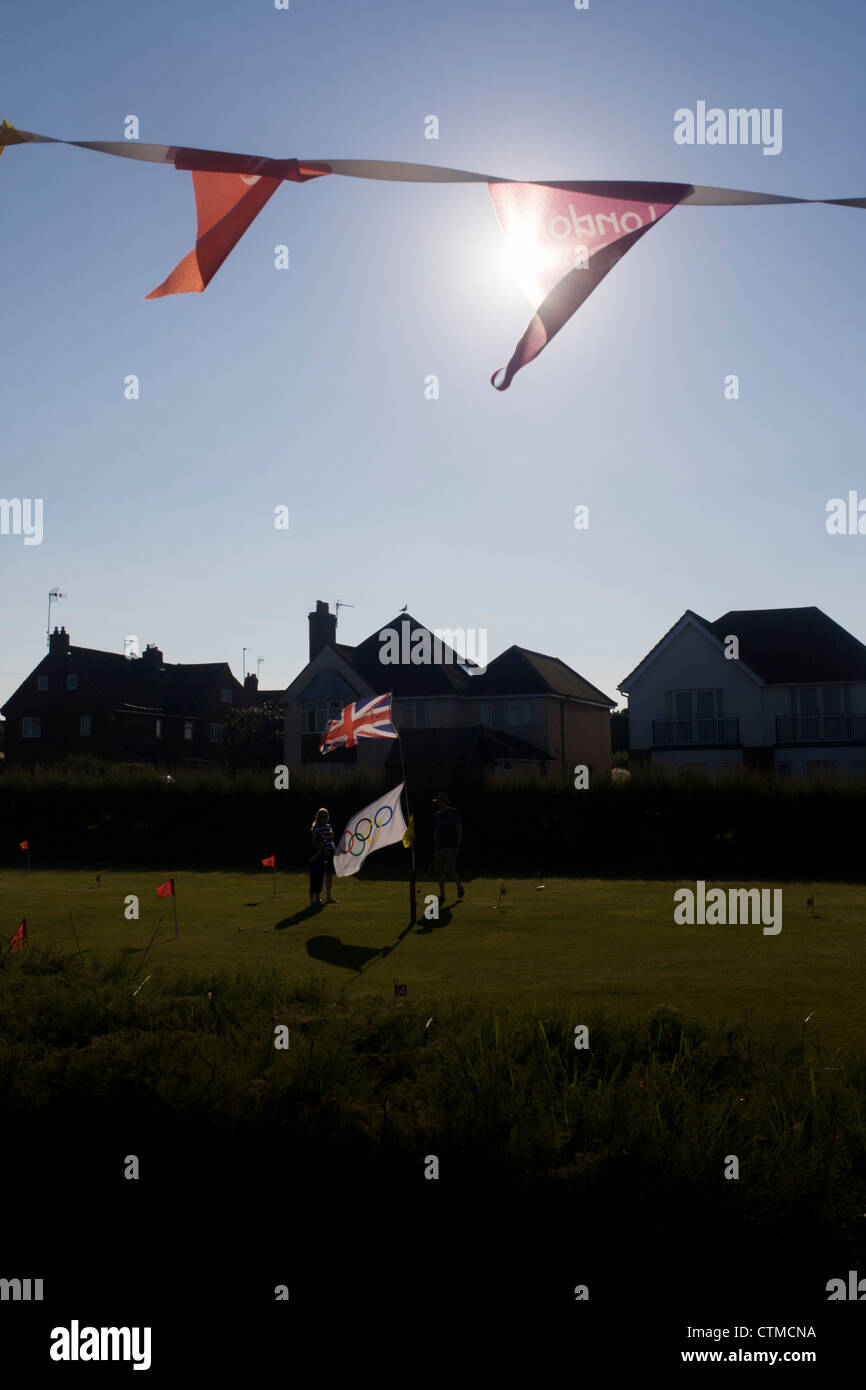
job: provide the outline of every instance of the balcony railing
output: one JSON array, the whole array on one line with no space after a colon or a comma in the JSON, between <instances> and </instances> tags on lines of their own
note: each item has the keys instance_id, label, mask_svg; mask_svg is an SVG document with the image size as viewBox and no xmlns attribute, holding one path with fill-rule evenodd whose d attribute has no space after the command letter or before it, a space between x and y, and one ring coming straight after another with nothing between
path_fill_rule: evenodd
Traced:
<instances>
[{"instance_id":1,"label":"balcony railing","mask_svg":"<svg viewBox=\"0 0 866 1390\"><path fill-rule=\"evenodd\" d=\"M832 715L776 716L776 741L780 744L803 743L866 743L866 715Z\"/></svg>"},{"instance_id":2,"label":"balcony railing","mask_svg":"<svg viewBox=\"0 0 866 1390\"><path fill-rule=\"evenodd\" d=\"M726 746L739 745L739 722L737 717L729 718L706 718L653 720L653 743L655 747L683 747Z\"/></svg>"}]
</instances>

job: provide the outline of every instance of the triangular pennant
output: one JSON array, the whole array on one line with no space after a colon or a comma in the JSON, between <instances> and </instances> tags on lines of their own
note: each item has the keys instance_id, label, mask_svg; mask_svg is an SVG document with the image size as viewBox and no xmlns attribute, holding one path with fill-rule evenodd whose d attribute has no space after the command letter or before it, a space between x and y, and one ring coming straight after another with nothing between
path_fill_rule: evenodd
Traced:
<instances>
[{"instance_id":1,"label":"triangular pennant","mask_svg":"<svg viewBox=\"0 0 866 1390\"><path fill-rule=\"evenodd\" d=\"M506 390L517 371L536 357L610 270L641 237L693 189L688 185L597 185L599 192L585 192L586 185L491 182L488 187L506 242L509 261L536 312L506 367L495 372L490 381L498 390Z\"/></svg>"},{"instance_id":2,"label":"triangular pennant","mask_svg":"<svg viewBox=\"0 0 866 1390\"><path fill-rule=\"evenodd\" d=\"M251 175L192 172L198 219L196 246L174 269L163 283L145 297L151 299L179 293L202 292L263 207L279 186L282 179Z\"/></svg>"}]
</instances>

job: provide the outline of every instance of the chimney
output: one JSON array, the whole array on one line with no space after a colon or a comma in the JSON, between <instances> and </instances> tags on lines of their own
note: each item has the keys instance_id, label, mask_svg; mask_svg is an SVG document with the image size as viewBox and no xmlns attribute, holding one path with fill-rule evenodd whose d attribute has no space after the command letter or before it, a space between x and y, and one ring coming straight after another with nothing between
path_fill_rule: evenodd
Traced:
<instances>
[{"instance_id":1,"label":"chimney","mask_svg":"<svg viewBox=\"0 0 866 1390\"><path fill-rule=\"evenodd\" d=\"M50 635L49 646L49 652L53 654L56 652L63 653L69 651L70 643L69 635L66 631L65 626L59 629L56 627Z\"/></svg>"},{"instance_id":2,"label":"chimney","mask_svg":"<svg viewBox=\"0 0 866 1390\"><path fill-rule=\"evenodd\" d=\"M160 669L164 661L163 652L154 644L148 644L142 656L141 660L154 669Z\"/></svg>"},{"instance_id":3,"label":"chimney","mask_svg":"<svg viewBox=\"0 0 866 1390\"><path fill-rule=\"evenodd\" d=\"M316 609L308 615L309 629L309 658L311 662L326 645L336 641L336 616L331 614L327 602L317 600Z\"/></svg>"},{"instance_id":4,"label":"chimney","mask_svg":"<svg viewBox=\"0 0 866 1390\"><path fill-rule=\"evenodd\" d=\"M256 674L252 673L248 673L244 679L244 688L246 692L254 694L258 691L258 678Z\"/></svg>"}]
</instances>

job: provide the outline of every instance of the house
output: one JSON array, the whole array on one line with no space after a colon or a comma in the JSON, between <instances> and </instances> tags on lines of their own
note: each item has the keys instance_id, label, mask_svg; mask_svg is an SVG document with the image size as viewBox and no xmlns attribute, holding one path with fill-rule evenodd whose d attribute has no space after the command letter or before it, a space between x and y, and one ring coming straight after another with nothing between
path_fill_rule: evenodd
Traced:
<instances>
[{"instance_id":1,"label":"house","mask_svg":"<svg viewBox=\"0 0 866 1390\"><path fill-rule=\"evenodd\" d=\"M637 765L716 776L730 771L751 770L793 777L837 776L847 778L866 775L866 646L816 607L731 611L712 623L688 609L617 688L629 697L630 762Z\"/></svg>"},{"instance_id":2,"label":"house","mask_svg":"<svg viewBox=\"0 0 866 1390\"><path fill-rule=\"evenodd\" d=\"M159 648L150 644L139 658L72 645L64 627L50 634L48 653L2 707L6 722L6 751L8 764L55 761L71 754L89 754L126 761L210 763L221 761L222 727L229 709L259 701L256 676L248 676L243 686L234 676L226 662L199 664L166 664Z\"/></svg>"},{"instance_id":3,"label":"house","mask_svg":"<svg viewBox=\"0 0 866 1390\"><path fill-rule=\"evenodd\" d=\"M559 659L513 645L483 668L405 612L353 648L336 640L336 617L321 599L309 616L309 662L283 694L285 761L291 767L314 765L330 776L355 767L381 768L400 776L400 751L393 740L364 740L354 749L338 748L323 757L318 750L323 728L346 705L364 697L393 692L392 712L400 735L407 767L441 772L443 780L457 768L498 777L534 776L563 780L581 763L599 776L610 769L610 711L615 703ZM389 659L384 633L397 634L400 660Z\"/></svg>"}]
</instances>

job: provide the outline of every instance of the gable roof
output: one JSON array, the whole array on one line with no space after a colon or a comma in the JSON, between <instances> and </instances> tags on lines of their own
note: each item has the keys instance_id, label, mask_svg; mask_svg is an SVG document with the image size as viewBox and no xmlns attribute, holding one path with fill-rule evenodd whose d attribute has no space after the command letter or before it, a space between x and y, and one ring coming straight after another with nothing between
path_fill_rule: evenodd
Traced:
<instances>
[{"instance_id":1,"label":"gable roof","mask_svg":"<svg viewBox=\"0 0 866 1390\"><path fill-rule=\"evenodd\" d=\"M721 654L725 638L735 634L739 640L739 666L755 674L767 685L853 681L866 681L866 646L815 606L757 610L730 610L712 623L688 609L650 650L633 671L619 684L618 689L626 693L635 676L684 623L690 622L704 630L709 637L718 643Z\"/></svg>"},{"instance_id":2,"label":"gable roof","mask_svg":"<svg viewBox=\"0 0 866 1390\"><path fill-rule=\"evenodd\" d=\"M514 645L490 662L484 675L471 677L470 694L477 695L554 694L612 708L616 703L559 659Z\"/></svg>"}]
</instances>

